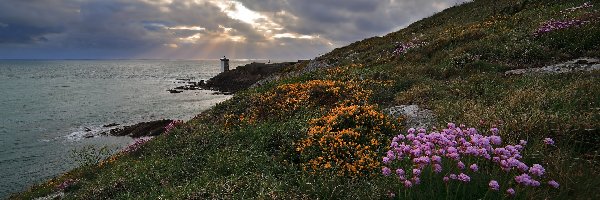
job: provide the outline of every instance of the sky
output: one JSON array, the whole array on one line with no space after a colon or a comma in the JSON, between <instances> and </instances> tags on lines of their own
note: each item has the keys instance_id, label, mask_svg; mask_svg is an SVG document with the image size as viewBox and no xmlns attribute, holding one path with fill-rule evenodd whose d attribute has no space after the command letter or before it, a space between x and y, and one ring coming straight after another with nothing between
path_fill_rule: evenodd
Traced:
<instances>
[{"instance_id":1,"label":"sky","mask_svg":"<svg viewBox=\"0 0 600 200\"><path fill-rule=\"evenodd\" d=\"M215 59L224 56L235 59L309 59L328 52L334 49L368 37L381 36L400 29L418 20L465 1L466 0L241 0L237 1L229 0L3 0L0 4L0 59Z\"/></svg>"}]
</instances>

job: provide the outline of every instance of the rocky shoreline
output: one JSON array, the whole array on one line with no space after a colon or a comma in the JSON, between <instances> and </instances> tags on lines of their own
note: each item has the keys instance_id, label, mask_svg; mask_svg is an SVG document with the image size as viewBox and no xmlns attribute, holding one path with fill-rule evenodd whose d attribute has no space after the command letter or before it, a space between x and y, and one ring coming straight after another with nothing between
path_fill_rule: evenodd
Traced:
<instances>
[{"instance_id":1,"label":"rocky shoreline","mask_svg":"<svg viewBox=\"0 0 600 200\"><path fill-rule=\"evenodd\" d=\"M134 125L111 129L110 131L102 133L105 135L118 136L128 136L134 138L142 137L147 136L156 136L162 134L165 130L166 126L173 122L173 120L167 119L162 119L164 120L159 120L146 122L142 122Z\"/></svg>"},{"instance_id":2,"label":"rocky shoreline","mask_svg":"<svg viewBox=\"0 0 600 200\"><path fill-rule=\"evenodd\" d=\"M213 77L206 81L193 82L188 80L183 82L185 85L180 86L167 90L171 93L181 93L186 90L199 90L199 89L216 91L215 94L232 94L244 89L250 88L251 86L264 79L282 73L286 69L293 66L302 61L293 62L271 63L258 63L254 62L243 66L239 66L235 69L223 72L214 77Z\"/></svg>"},{"instance_id":3,"label":"rocky shoreline","mask_svg":"<svg viewBox=\"0 0 600 200\"><path fill-rule=\"evenodd\" d=\"M252 63L227 71L221 73L205 82L206 81L193 82L189 80L179 80L186 84L167 91L174 93L180 93L186 90L196 90L200 89L217 91L214 93L232 94L244 89L250 88L251 86L268 77L272 77L283 72L286 68L291 67L302 61L296 62L270 63ZM156 136L162 134L165 130L166 126L174 121L170 119L162 119L153 121L143 122L132 125L120 127L120 124L113 123L102 126L105 128L114 127L110 130L101 133L101 135L122 136L128 136L133 138L137 138L147 136Z\"/></svg>"},{"instance_id":4,"label":"rocky shoreline","mask_svg":"<svg viewBox=\"0 0 600 200\"><path fill-rule=\"evenodd\" d=\"M208 80L202 87L206 89L215 90L227 93L235 93L241 90L248 88L259 81L272 75L280 73L287 67L297 64L299 62L284 62L282 63L274 63L270 64L260 63L253 63L238 67L232 70L223 72L216 76Z\"/></svg>"}]
</instances>

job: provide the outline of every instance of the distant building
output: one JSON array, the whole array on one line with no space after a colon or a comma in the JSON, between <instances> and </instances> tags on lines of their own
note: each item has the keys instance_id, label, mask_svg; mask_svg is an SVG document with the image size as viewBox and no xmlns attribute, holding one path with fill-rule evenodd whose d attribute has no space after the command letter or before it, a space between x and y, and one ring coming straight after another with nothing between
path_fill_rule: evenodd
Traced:
<instances>
[{"instance_id":1,"label":"distant building","mask_svg":"<svg viewBox=\"0 0 600 200\"><path fill-rule=\"evenodd\" d=\"M229 71L229 59L227 59L224 55L224 57L220 59L221 63L221 70L222 72Z\"/></svg>"}]
</instances>

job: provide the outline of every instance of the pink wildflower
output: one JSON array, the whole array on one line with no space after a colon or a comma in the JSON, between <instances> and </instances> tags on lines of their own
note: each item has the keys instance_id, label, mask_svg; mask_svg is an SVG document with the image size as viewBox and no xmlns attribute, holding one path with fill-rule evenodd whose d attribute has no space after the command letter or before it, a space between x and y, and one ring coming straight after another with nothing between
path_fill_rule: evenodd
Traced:
<instances>
[{"instance_id":1,"label":"pink wildflower","mask_svg":"<svg viewBox=\"0 0 600 200\"><path fill-rule=\"evenodd\" d=\"M470 181L470 177L467 175L463 173L462 173L458 175L457 179L464 182L468 182Z\"/></svg>"},{"instance_id":2,"label":"pink wildflower","mask_svg":"<svg viewBox=\"0 0 600 200\"><path fill-rule=\"evenodd\" d=\"M390 163L390 159L387 157L383 157L383 163L388 164Z\"/></svg>"},{"instance_id":3,"label":"pink wildflower","mask_svg":"<svg viewBox=\"0 0 600 200\"><path fill-rule=\"evenodd\" d=\"M515 190L512 188L510 188L506 190L507 194L510 196L516 195L515 194Z\"/></svg>"},{"instance_id":4,"label":"pink wildflower","mask_svg":"<svg viewBox=\"0 0 600 200\"><path fill-rule=\"evenodd\" d=\"M421 170L417 169L413 169L412 171L414 176L419 176L421 174Z\"/></svg>"},{"instance_id":5,"label":"pink wildflower","mask_svg":"<svg viewBox=\"0 0 600 200\"><path fill-rule=\"evenodd\" d=\"M478 166L476 164L472 164L471 166L470 164L470 169L474 172L478 171Z\"/></svg>"},{"instance_id":6,"label":"pink wildflower","mask_svg":"<svg viewBox=\"0 0 600 200\"><path fill-rule=\"evenodd\" d=\"M489 185L490 189L497 191L498 191L500 187L497 181L495 180L491 180L488 185Z\"/></svg>"},{"instance_id":7,"label":"pink wildflower","mask_svg":"<svg viewBox=\"0 0 600 200\"><path fill-rule=\"evenodd\" d=\"M442 166L439 164L434 164L433 167L433 171L436 173L440 173L442 170Z\"/></svg>"},{"instance_id":8,"label":"pink wildflower","mask_svg":"<svg viewBox=\"0 0 600 200\"><path fill-rule=\"evenodd\" d=\"M489 130L493 133L491 134L495 135L498 134L499 130L498 128L494 127Z\"/></svg>"},{"instance_id":9,"label":"pink wildflower","mask_svg":"<svg viewBox=\"0 0 600 200\"><path fill-rule=\"evenodd\" d=\"M465 168L465 164L461 161L460 160L457 164L457 167L462 170Z\"/></svg>"},{"instance_id":10,"label":"pink wildflower","mask_svg":"<svg viewBox=\"0 0 600 200\"><path fill-rule=\"evenodd\" d=\"M553 187L555 188L559 188L559 183L553 180L548 181L548 184Z\"/></svg>"},{"instance_id":11,"label":"pink wildflower","mask_svg":"<svg viewBox=\"0 0 600 200\"><path fill-rule=\"evenodd\" d=\"M396 170L396 174L399 176L403 176L405 174L404 170L399 168L399 169Z\"/></svg>"},{"instance_id":12,"label":"pink wildflower","mask_svg":"<svg viewBox=\"0 0 600 200\"><path fill-rule=\"evenodd\" d=\"M454 174L450 174L449 177L450 179L455 180L457 179L457 176Z\"/></svg>"},{"instance_id":13,"label":"pink wildflower","mask_svg":"<svg viewBox=\"0 0 600 200\"><path fill-rule=\"evenodd\" d=\"M412 186L412 182L409 180L405 180L404 182L404 186L407 188L411 188Z\"/></svg>"},{"instance_id":14,"label":"pink wildflower","mask_svg":"<svg viewBox=\"0 0 600 200\"><path fill-rule=\"evenodd\" d=\"M538 164L534 164L529 170L530 173L539 177L543 175L545 173L545 169L540 165Z\"/></svg>"},{"instance_id":15,"label":"pink wildflower","mask_svg":"<svg viewBox=\"0 0 600 200\"><path fill-rule=\"evenodd\" d=\"M391 174L391 170L387 167L384 167L382 170L383 175L385 176L389 176Z\"/></svg>"}]
</instances>

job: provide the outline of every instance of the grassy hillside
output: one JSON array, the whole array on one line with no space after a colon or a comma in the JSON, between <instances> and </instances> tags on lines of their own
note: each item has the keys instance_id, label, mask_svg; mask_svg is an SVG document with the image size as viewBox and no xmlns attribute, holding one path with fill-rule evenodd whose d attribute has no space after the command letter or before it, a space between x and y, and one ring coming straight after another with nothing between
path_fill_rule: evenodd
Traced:
<instances>
[{"instance_id":1,"label":"grassy hillside","mask_svg":"<svg viewBox=\"0 0 600 200\"><path fill-rule=\"evenodd\" d=\"M453 7L386 36L366 39L335 50L317 59L331 66L276 81L238 93L232 98L186 122L136 148L114 155L99 163L88 164L12 197L16 199L27 199L61 193L65 199L204 199L210 198L313 199L382 199L386 198L433 199L599 199L600 177L599 151L600 133L600 71L559 74L519 75L505 76L504 72L513 69L540 67L583 57L600 57L600 1L560 0L478 0ZM408 134L402 118L396 120L381 111L392 106L414 104L431 110L437 115L438 127L445 127L450 122L476 128L481 135L459 136L473 130L459 132L450 124L448 129L437 128L440 133L455 134L461 156L455 161L447 144L436 143L434 147L442 149L439 174L433 164L438 151L409 154L420 160L401 159L383 160L400 156L389 154L394 136L416 137L421 141L433 141L436 135ZM493 156L506 161L515 158L525 163L528 170L506 167L501 162L467 153L467 147L480 144ZM411 188L395 174L397 168L404 169ZM303 70L308 63L301 63L287 70L291 73ZM405 141L411 151L422 148L411 139ZM540 186L531 181L523 184L523 173L530 175ZM493 189L491 179L499 182L499 192ZM552 179L561 185L557 189L547 183ZM496 151L512 151L506 158ZM542 175L535 164L540 164L546 170ZM467 174L469 181L464 177L452 178L460 173ZM545 138L553 138L554 144L543 142ZM505 191L514 188L514 197ZM391 175L385 176L387 167L392 170ZM457 160L467 166L463 170ZM478 170L469 169L475 163Z\"/></svg>"}]
</instances>

